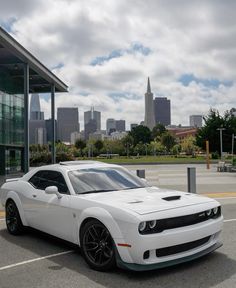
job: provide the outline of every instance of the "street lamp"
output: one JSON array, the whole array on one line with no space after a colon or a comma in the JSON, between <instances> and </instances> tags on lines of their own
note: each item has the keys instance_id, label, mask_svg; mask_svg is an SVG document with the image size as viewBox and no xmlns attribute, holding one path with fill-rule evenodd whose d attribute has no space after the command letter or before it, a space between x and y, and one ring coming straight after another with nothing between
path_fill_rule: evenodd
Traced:
<instances>
[{"instance_id":1,"label":"street lamp","mask_svg":"<svg viewBox=\"0 0 236 288\"><path fill-rule=\"evenodd\" d=\"M234 151L234 139L236 139L236 137L233 133L232 135L232 157L233 159Z\"/></svg>"},{"instance_id":2,"label":"street lamp","mask_svg":"<svg viewBox=\"0 0 236 288\"><path fill-rule=\"evenodd\" d=\"M221 156L221 160L222 158L223 150L222 135L222 131L226 129L224 128L217 128L217 129L220 133L220 144Z\"/></svg>"}]
</instances>

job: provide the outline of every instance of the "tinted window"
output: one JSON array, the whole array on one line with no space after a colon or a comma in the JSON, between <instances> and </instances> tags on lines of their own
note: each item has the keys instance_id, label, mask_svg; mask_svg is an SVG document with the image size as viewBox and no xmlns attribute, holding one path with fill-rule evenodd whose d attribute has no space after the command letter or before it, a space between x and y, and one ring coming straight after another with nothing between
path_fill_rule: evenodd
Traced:
<instances>
[{"instance_id":1,"label":"tinted window","mask_svg":"<svg viewBox=\"0 0 236 288\"><path fill-rule=\"evenodd\" d=\"M89 169L83 169L69 172L69 177L71 181L72 185L74 189L77 194L90 193L103 192L110 191L125 190L137 188L142 188L148 186L142 180L125 169L123 168L93 168Z\"/></svg>"},{"instance_id":2,"label":"tinted window","mask_svg":"<svg viewBox=\"0 0 236 288\"><path fill-rule=\"evenodd\" d=\"M55 186L59 189L58 190L60 193L69 194L68 188L66 184L63 176L60 172L54 171L48 171L44 170L46 171L38 171L34 176L33 175L29 181L34 187L41 190L45 190L48 186Z\"/></svg>"}]
</instances>

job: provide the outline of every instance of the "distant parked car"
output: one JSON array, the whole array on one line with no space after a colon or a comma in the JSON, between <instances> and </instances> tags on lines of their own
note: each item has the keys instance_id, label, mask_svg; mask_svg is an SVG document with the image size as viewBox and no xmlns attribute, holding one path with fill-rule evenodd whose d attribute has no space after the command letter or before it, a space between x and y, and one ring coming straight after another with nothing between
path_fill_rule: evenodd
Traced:
<instances>
[{"instance_id":1,"label":"distant parked car","mask_svg":"<svg viewBox=\"0 0 236 288\"><path fill-rule=\"evenodd\" d=\"M200 257L211 252L220 247L219 237L223 221L220 204L212 199L184 192L172 191L149 186L146 182L120 166L91 161L78 161L76 162L63 162L59 164L44 166L32 170L21 178L8 180L1 188L0 193L1 204L6 208L6 223L9 233L16 235L22 233L25 226L29 226L79 245L85 260L94 269L102 271L112 269L115 265L133 270L147 270L174 265Z\"/></svg>"}]
</instances>

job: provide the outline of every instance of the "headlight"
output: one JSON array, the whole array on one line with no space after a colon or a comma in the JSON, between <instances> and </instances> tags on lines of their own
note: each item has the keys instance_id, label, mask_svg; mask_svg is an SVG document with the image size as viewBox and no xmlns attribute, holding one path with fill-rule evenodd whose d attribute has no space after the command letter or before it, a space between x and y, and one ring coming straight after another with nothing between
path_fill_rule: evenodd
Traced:
<instances>
[{"instance_id":1,"label":"headlight","mask_svg":"<svg viewBox=\"0 0 236 288\"><path fill-rule=\"evenodd\" d=\"M138 228L140 232L143 232L145 230L146 226L146 222L142 222L140 223Z\"/></svg>"},{"instance_id":2,"label":"headlight","mask_svg":"<svg viewBox=\"0 0 236 288\"><path fill-rule=\"evenodd\" d=\"M218 212L218 207L216 207L211 210L213 210L213 214L216 215Z\"/></svg>"},{"instance_id":3,"label":"headlight","mask_svg":"<svg viewBox=\"0 0 236 288\"><path fill-rule=\"evenodd\" d=\"M153 229L156 225L157 220L156 222L156 220L152 220L151 222L150 220L148 224L150 229Z\"/></svg>"},{"instance_id":4,"label":"headlight","mask_svg":"<svg viewBox=\"0 0 236 288\"><path fill-rule=\"evenodd\" d=\"M206 211L206 215L209 217L211 215L212 211L211 209Z\"/></svg>"}]
</instances>

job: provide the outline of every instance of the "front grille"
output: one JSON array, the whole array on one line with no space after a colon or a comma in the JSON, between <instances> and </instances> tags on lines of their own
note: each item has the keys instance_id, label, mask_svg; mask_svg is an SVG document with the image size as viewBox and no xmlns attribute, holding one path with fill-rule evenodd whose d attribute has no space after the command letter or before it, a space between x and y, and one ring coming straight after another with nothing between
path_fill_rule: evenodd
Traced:
<instances>
[{"instance_id":1,"label":"front grille","mask_svg":"<svg viewBox=\"0 0 236 288\"><path fill-rule=\"evenodd\" d=\"M221 216L221 208L219 205L217 214L215 215L212 214L208 216L206 212L208 211L203 211L198 213L189 215L176 217L163 219L157 220L157 222L155 228L151 229L147 229L139 233L143 234L147 234L160 233L164 231L165 230L171 229L188 226L200 223L206 221L210 219L215 219Z\"/></svg>"},{"instance_id":2,"label":"front grille","mask_svg":"<svg viewBox=\"0 0 236 288\"><path fill-rule=\"evenodd\" d=\"M156 256L158 257L162 257L171 255L187 251L198 247L203 245L208 242L211 236L209 236L195 241L189 242L183 244L167 247L159 249L156 249Z\"/></svg>"}]
</instances>

